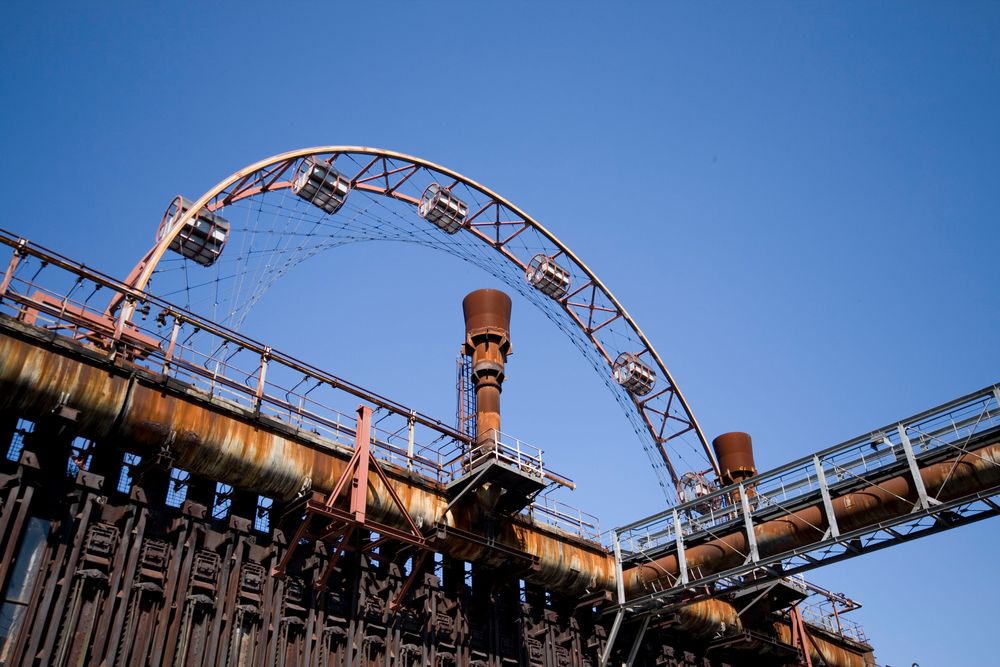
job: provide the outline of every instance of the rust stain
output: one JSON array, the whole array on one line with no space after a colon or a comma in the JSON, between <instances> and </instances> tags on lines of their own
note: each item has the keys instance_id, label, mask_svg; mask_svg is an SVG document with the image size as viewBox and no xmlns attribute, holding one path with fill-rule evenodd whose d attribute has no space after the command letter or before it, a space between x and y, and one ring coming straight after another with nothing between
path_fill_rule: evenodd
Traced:
<instances>
[{"instance_id":1,"label":"rust stain","mask_svg":"<svg viewBox=\"0 0 1000 667\"><path fill-rule=\"evenodd\" d=\"M5 335L0 337L0 382L4 390L0 393L0 409L14 409L39 416L51 414L60 404L80 409L79 426L96 438L106 437L125 403L129 383L128 379L95 366L78 363L66 363L65 357L51 353L38 346Z\"/></svg>"},{"instance_id":2,"label":"rust stain","mask_svg":"<svg viewBox=\"0 0 1000 667\"><path fill-rule=\"evenodd\" d=\"M810 633L807 639L807 643L813 664L826 665L833 667L876 667L871 653L861 653L855 652L846 647L840 646L814 634ZM792 644L792 634L791 627L785 623L775 623L773 627L778 638L785 644Z\"/></svg>"},{"instance_id":3,"label":"rust stain","mask_svg":"<svg viewBox=\"0 0 1000 667\"><path fill-rule=\"evenodd\" d=\"M352 450L296 440L250 419L240 419L228 414L241 408L211 405L206 396L186 395L159 385L140 374L132 382L118 369L97 367L99 356L92 361L52 352L31 343L0 334L0 407L13 409L28 417L42 418L61 402L80 410L80 434L101 439L112 434L130 443L138 453L152 453L168 446L179 468L281 500L291 500L304 488L330 493L345 469ZM497 523L495 543L539 559L539 569L524 576L529 581L571 594L614 586L614 564L603 548L520 517ZM386 464L394 488L417 525L428 529L441 519L449 527L477 534L486 522L489 503L476 498L443 516L448 499L437 483L417 478ZM367 494L368 514L374 519L403 528L406 522L375 472L369 474ZM495 566L504 564L508 556L489 546L450 536L445 541L444 550L454 557Z\"/></svg>"}]
</instances>

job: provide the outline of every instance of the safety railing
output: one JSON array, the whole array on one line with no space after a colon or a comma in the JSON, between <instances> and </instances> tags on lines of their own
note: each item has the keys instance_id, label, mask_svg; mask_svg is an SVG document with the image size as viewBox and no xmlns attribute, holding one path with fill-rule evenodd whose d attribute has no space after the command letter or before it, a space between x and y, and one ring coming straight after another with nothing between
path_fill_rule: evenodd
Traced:
<instances>
[{"instance_id":1,"label":"safety railing","mask_svg":"<svg viewBox=\"0 0 1000 667\"><path fill-rule=\"evenodd\" d=\"M846 615L861 608L861 604L840 593L832 592L806 580L802 575L792 575L785 580L807 592L807 597L800 601L797 605L804 621L811 626L859 643L867 643L868 639L862 624Z\"/></svg>"},{"instance_id":2,"label":"safety railing","mask_svg":"<svg viewBox=\"0 0 1000 667\"><path fill-rule=\"evenodd\" d=\"M380 459L444 484L464 472L461 463L478 452L471 438L436 419L416 411L145 292L138 291L113 278L0 229L0 245L13 251L0 279L0 315L75 340L110 360L145 371L162 382L182 385L185 390L268 422L319 448L353 447L356 420L353 414L359 400L374 406L372 452ZM508 436L500 436L490 454L541 478L545 471L540 450ZM129 318L102 310L114 294L130 313Z\"/></svg>"},{"instance_id":3,"label":"safety railing","mask_svg":"<svg viewBox=\"0 0 1000 667\"><path fill-rule=\"evenodd\" d=\"M620 569L647 563L644 590L626 599L619 593L619 611L627 608L632 613L659 613L746 586L746 582L763 583L1000 514L1000 464L993 453L984 449L1000 440L1000 387L992 386L757 476L612 531L612 539ZM709 543L717 549L711 557L702 548L689 568L688 556ZM865 500L860 504L848 494L863 490Z\"/></svg>"},{"instance_id":4,"label":"safety railing","mask_svg":"<svg viewBox=\"0 0 1000 667\"><path fill-rule=\"evenodd\" d=\"M624 557L675 547L679 530L684 540L691 541L741 528L745 523L744 506L756 522L820 502L824 494L833 496L880 482L889 476L910 470L910 462L916 465L945 456L964 453L964 444L976 435L1000 425L1000 391L994 386L982 390L819 452L744 481L742 485L721 489L619 529L619 537Z\"/></svg>"},{"instance_id":5,"label":"safety railing","mask_svg":"<svg viewBox=\"0 0 1000 667\"><path fill-rule=\"evenodd\" d=\"M460 448L460 451L451 450L451 456L443 463L443 467L453 479L470 472L475 467L492 460L539 479L544 478L546 473L542 458L542 450L519 439L494 430L491 438L470 448Z\"/></svg>"},{"instance_id":6,"label":"safety railing","mask_svg":"<svg viewBox=\"0 0 1000 667\"><path fill-rule=\"evenodd\" d=\"M600 522L596 517L568 504L544 495L539 497L524 511L529 517L549 524L582 537L590 541L600 543L602 542Z\"/></svg>"},{"instance_id":7,"label":"safety railing","mask_svg":"<svg viewBox=\"0 0 1000 667\"><path fill-rule=\"evenodd\" d=\"M862 624L833 609L828 600L824 599L801 605L800 610L804 621L812 626L820 628L832 634L841 636L859 643L868 644L868 638Z\"/></svg>"}]
</instances>

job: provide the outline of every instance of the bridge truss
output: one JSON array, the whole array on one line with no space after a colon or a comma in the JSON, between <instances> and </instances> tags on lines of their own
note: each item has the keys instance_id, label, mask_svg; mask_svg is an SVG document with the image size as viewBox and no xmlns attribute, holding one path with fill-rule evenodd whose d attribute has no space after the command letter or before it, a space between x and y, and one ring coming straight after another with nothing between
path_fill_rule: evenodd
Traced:
<instances>
[{"instance_id":1,"label":"bridge truss","mask_svg":"<svg viewBox=\"0 0 1000 667\"><path fill-rule=\"evenodd\" d=\"M826 565L1000 515L1000 386L990 386L713 493L613 530L613 542L618 571L618 602L609 647L625 618L639 620L642 629L635 640L639 644L649 620L708 598L723 597L745 589L778 585L792 576ZM627 595L628 571L641 573L642 589ZM716 550L713 558L703 558L705 547Z\"/></svg>"}]
</instances>

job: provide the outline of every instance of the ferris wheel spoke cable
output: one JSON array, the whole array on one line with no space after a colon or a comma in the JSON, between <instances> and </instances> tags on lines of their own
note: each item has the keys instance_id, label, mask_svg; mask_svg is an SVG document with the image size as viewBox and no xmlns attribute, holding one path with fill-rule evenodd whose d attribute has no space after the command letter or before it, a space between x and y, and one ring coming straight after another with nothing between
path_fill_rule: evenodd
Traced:
<instances>
[{"instance_id":1,"label":"ferris wheel spoke cable","mask_svg":"<svg viewBox=\"0 0 1000 667\"><path fill-rule=\"evenodd\" d=\"M407 156L373 149L333 147L290 152L261 162L230 177L193 204L178 197L181 204L172 218L165 214L149 268L139 270L140 289L154 275L157 294L169 297L181 296L186 307L211 314L213 320L237 330L272 286L302 263L330 249L361 242L384 241L417 245L444 252L486 271L532 302L577 347L609 388L637 434L668 500L674 500L678 477L666 458L666 451L685 470L698 472L717 467L693 416L666 368L629 316L589 269L546 230L499 196L449 170ZM646 385L625 385L617 372L610 373L626 356L647 372ZM560 284L548 283L549 292L530 280L530 267L541 258ZM444 202L456 209L460 224L454 225L435 208ZM213 264L210 280L196 280L195 272ZM221 234L222 241L210 246L207 234ZM184 257L163 257L168 245ZM315 189L305 194L296 189L303 183ZM231 250L228 256L221 252L227 238Z\"/></svg>"},{"instance_id":2,"label":"ferris wheel spoke cable","mask_svg":"<svg viewBox=\"0 0 1000 667\"><path fill-rule=\"evenodd\" d=\"M525 290L520 281L511 281L509 274L509 265L498 262L495 254L482 252L484 247L481 243L462 243L462 252L455 252L455 248L441 247L439 243L437 249L443 249L479 265L485 262L490 272L515 287L522 293L542 308L547 317L558 324L560 328L569 333L577 332L564 326L563 318L559 317L560 312L553 309L551 302L538 299L534 290ZM244 252L245 257L255 254L290 255L281 270L271 273L267 283L244 303L243 311L249 310L264 291L293 265L305 260L323 250L350 241L341 239L332 234L326 234L328 242L308 248L302 243L295 247L272 247ZM644 445L653 467L662 467L662 463L651 448ZM363 209L359 208L349 222L354 222L369 211L369 206ZM600 368L604 361L600 358L589 355L595 368ZM390 224L386 219L379 216L372 216L372 219L382 225ZM587 351L586 341L582 341L576 336L577 346ZM258 225L254 227L255 236L260 236L263 232ZM682 452L676 451L678 458L683 461L687 459ZM469 257L467 250L473 250L476 257ZM376 199L374 200L381 208L387 208ZM399 217L399 212L389 211L395 217ZM423 240L416 238L415 242L425 244ZM411 236L427 236L424 234L411 234ZM228 280L234 276L226 276L221 279ZM197 289L198 285L191 285L192 289ZM238 319L237 324L242 323L242 319ZM637 430L641 430L641 425L637 425ZM691 447L691 443L684 443Z\"/></svg>"}]
</instances>

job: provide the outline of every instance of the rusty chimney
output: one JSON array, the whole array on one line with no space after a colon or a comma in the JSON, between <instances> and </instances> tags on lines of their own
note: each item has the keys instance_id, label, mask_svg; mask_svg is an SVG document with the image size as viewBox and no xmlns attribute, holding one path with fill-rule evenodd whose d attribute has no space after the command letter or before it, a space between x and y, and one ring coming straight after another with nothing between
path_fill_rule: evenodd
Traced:
<instances>
[{"instance_id":1,"label":"rusty chimney","mask_svg":"<svg viewBox=\"0 0 1000 667\"><path fill-rule=\"evenodd\" d=\"M713 440L713 446L721 473L720 478L722 485L727 485L740 482L755 475L757 471L754 461L751 435L744 432L728 432L720 435Z\"/></svg>"},{"instance_id":2,"label":"rusty chimney","mask_svg":"<svg viewBox=\"0 0 1000 667\"><path fill-rule=\"evenodd\" d=\"M510 297L503 292L493 289L481 289L470 293L462 300L466 329L466 335L463 352L471 358L472 377L476 398L476 442L481 445L492 442L500 429L500 395L504 378L506 358L510 352L509 330L512 304Z\"/></svg>"}]
</instances>

